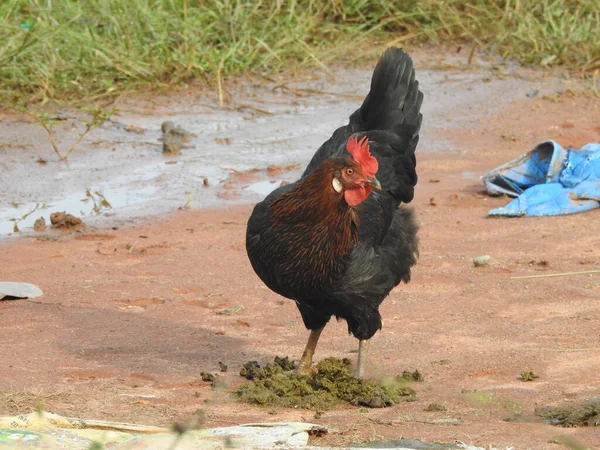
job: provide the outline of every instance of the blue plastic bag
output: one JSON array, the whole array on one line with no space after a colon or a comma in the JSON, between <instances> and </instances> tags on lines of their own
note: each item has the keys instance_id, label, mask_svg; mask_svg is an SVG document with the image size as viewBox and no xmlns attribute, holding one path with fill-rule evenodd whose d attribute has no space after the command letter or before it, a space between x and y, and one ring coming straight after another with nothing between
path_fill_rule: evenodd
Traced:
<instances>
[{"instance_id":1,"label":"blue plastic bag","mask_svg":"<svg viewBox=\"0 0 600 450\"><path fill-rule=\"evenodd\" d=\"M579 213L600 207L600 143L590 143L578 150L572 149L564 149L554 141L550 140L541 143L529 152L489 172L482 177L487 191L491 195L507 195L516 198L504 207L493 209L487 214L494 216L518 217L523 216L549 216Z\"/></svg>"}]
</instances>

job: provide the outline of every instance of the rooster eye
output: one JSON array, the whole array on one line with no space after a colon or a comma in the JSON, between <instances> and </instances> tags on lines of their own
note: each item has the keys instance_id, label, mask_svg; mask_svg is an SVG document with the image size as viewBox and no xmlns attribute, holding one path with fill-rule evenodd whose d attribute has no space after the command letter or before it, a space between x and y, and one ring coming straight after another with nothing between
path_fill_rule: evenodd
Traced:
<instances>
[{"instance_id":1,"label":"rooster eye","mask_svg":"<svg viewBox=\"0 0 600 450\"><path fill-rule=\"evenodd\" d=\"M348 168L346 171L347 175L352 175L354 172L355 171L351 168Z\"/></svg>"}]
</instances>

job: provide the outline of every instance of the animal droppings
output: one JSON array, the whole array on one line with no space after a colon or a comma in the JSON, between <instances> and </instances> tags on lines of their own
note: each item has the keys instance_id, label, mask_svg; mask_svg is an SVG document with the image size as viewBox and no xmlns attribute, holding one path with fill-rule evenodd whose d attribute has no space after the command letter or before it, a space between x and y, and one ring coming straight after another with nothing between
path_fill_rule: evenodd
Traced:
<instances>
[{"instance_id":1,"label":"animal droppings","mask_svg":"<svg viewBox=\"0 0 600 450\"><path fill-rule=\"evenodd\" d=\"M447 411L447 408L443 405L439 403L433 402L434 403L430 403L425 410L425 411L430 412L442 412Z\"/></svg>"},{"instance_id":2,"label":"animal droppings","mask_svg":"<svg viewBox=\"0 0 600 450\"><path fill-rule=\"evenodd\" d=\"M214 374L207 372L201 372L200 377L201 375L201 380L205 382L214 382L216 378Z\"/></svg>"},{"instance_id":3,"label":"animal droppings","mask_svg":"<svg viewBox=\"0 0 600 450\"><path fill-rule=\"evenodd\" d=\"M402 376L402 378L406 380L407 381L413 381L420 382L424 381L424 379L422 375L418 369L413 372L407 370L403 371Z\"/></svg>"},{"instance_id":4,"label":"animal droppings","mask_svg":"<svg viewBox=\"0 0 600 450\"><path fill-rule=\"evenodd\" d=\"M588 426L600 426L600 395L589 400L582 405L577 405L561 407L544 407L535 409L535 414L548 420L551 425L567 427Z\"/></svg>"},{"instance_id":5,"label":"animal droppings","mask_svg":"<svg viewBox=\"0 0 600 450\"><path fill-rule=\"evenodd\" d=\"M345 402L355 406L362 406L374 408L388 407L403 401L416 401L416 392L409 386L410 382L403 376L392 377L379 381L356 378L352 373L351 361L347 358L341 359L331 357L317 363L316 372L310 375L303 375L295 371L296 364L288 358L276 357L274 362L261 367L257 361L249 361L241 368L240 375L251 381L238 389L235 393L241 401L257 405L314 409L318 411L324 411L332 408L337 404ZM414 379L416 372L410 374L410 378Z\"/></svg>"},{"instance_id":6,"label":"animal droppings","mask_svg":"<svg viewBox=\"0 0 600 450\"><path fill-rule=\"evenodd\" d=\"M520 380L525 382L532 381L537 378L539 378L539 377L535 372L531 371L522 371L519 378Z\"/></svg>"}]
</instances>

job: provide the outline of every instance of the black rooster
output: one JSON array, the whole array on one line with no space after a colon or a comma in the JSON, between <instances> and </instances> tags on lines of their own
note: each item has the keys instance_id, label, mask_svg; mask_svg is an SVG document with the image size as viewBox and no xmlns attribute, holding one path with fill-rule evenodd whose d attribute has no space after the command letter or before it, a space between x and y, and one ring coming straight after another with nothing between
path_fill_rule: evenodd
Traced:
<instances>
[{"instance_id":1,"label":"black rooster","mask_svg":"<svg viewBox=\"0 0 600 450\"><path fill-rule=\"evenodd\" d=\"M332 316L346 320L349 332L359 339L358 376L364 376L368 340L383 326L378 307L393 288L402 281L408 282L418 255L417 227L412 210L399 206L412 200L417 179L415 154L422 117L420 110L424 95L419 90L410 56L396 48L390 48L381 57L373 73L370 91L360 108L351 115L348 125L338 128L314 155L300 180L277 189L256 205L248 222L246 244L247 252L254 270L270 289L285 297L295 300L305 325L311 332L299 366L300 372L310 372L316 344L323 329Z\"/></svg>"}]
</instances>

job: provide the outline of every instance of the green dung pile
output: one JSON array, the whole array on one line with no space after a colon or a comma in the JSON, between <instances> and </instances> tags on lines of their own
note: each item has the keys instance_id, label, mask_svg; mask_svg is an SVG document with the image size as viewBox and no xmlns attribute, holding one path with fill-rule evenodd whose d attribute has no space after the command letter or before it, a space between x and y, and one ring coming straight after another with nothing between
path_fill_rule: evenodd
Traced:
<instances>
[{"instance_id":1,"label":"green dung pile","mask_svg":"<svg viewBox=\"0 0 600 450\"><path fill-rule=\"evenodd\" d=\"M355 377L352 373L351 363L349 359L328 358L319 362L315 373L311 375L303 375L296 372L294 362L286 358L275 357L274 362L262 367L255 361L250 361L243 366L239 374L251 381L237 390L236 394L242 401L257 405L314 409L318 411L327 410L343 402L353 405L375 408L388 407L403 401L416 401L416 392L409 386L410 382L406 374L381 381L367 380ZM409 379L414 380L419 377L411 375Z\"/></svg>"},{"instance_id":2,"label":"green dung pile","mask_svg":"<svg viewBox=\"0 0 600 450\"><path fill-rule=\"evenodd\" d=\"M559 407L550 407L536 408L535 414L548 420L550 424L558 426L568 427L589 426L600 426L600 396L586 401L583 405L579 405Z\"/></svg>"}]
</instances>

